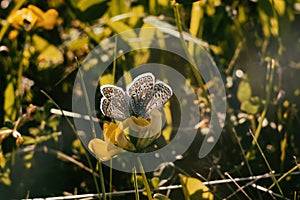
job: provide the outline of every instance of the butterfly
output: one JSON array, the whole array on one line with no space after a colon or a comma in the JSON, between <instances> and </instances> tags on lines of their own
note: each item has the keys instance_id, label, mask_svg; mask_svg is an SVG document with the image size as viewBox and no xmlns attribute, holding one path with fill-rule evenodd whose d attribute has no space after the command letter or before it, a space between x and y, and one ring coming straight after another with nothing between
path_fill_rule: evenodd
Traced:
<instances>
[{"instance_id":1,"label":"butterfly","mask_svg":"<svg viewBox=\"0 0 300 200\"><path fill-rule=\"evenodd\" d=\"M155 81L155 76L151 73L145 73L138 76L127 86L125 91L120 87L113 85L104 85L100 87L100 91L103 96L101 99L100 108L102 114L113 119L119 120L123 120L131 116L147 118L149 117L153 109L160 109L171 97L173 92L170 86L165 83L161 81Z\"/></svg>"}]
</instances>

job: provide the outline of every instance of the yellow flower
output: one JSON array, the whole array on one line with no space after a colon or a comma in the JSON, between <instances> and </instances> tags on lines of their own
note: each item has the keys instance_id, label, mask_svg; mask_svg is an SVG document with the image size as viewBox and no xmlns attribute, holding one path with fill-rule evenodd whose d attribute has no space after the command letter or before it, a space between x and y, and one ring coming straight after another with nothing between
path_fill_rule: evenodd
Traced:
<instances>
[{"instance_id":1,"label":"yellow flower","mask_svg":"<svg viewBox=\"0 0 300 200\"><path fill-rule=\"evenodd\" d=\"M13 30L9 32L8 37L11 41L12 40L16 39L19 33L17 30Z\"/></svg>"},{"instance_id":2,"label":"yellow flower","mask_svg":"<svg viewBox=\"0 0 300 200\"><path fill-rule=\"evenodd\" d=\"M135 149L132 143L130 143L126 136L125 137L124 133L117 124L113 123L108 123L110 124L105 123L103 129L104 135L110 142L118 147L123 149L128 150L134 151Z\"/></svg>"},{"instance_id":3,"label":"yellow flower","mask_svg":"<svg viewBox=\"0 0 300 200\"><path fill-rule=\"evenodd\" d=\"M89 148L100 160L105 161L110 159L114 156L121 152L126 150L134 152L141 150L146 147L150 145L153 141L159 137L161 133L162 121L161 114L158 110L154 109L151 114L149 120L140 117L138 118L132 116L117 124L112 122L108 124L106 122L103 127L104 141L100 139L95 138L90 141L88 145ZM133 136L137 139L135 144L131 143L129 135Z\"/></svg>"},{"instance_id":4,"label":"yellow flower","mask_svg":"<svg viewBox=\"0 0 300 200\"><path fill-rule=\"evenodd\" d=\"M54 9L50 9L45 12L44 12L40 9L37 7L33 5L29 5L28 8L32 10L37 16L39 16L36 26L39 27L41 27L47 30L49 30L53 29L56 23L58 15L58 12Z\"/></svg>"},{"instance_id":5,"label":"yellow flower","mask_svg":"<svg viewBox=\"0 0 300 200\"><path fill-rule=\"evenodd\" d=\"M127 138L117 124L113 123L106 123L103 125L104 141L100 139L96 138L93 139L89 142L88 147L100 160L105 161L110 159L117 154L125 150L134 151L136 150L134 146Z\"/></svg>"},{"instance_id":6,"label":"yellow flower","mask_svg":"<svg viewBox=\"0 0 300 200\"><path fill-rule=\"evenodd\" d=\"M27 31L29 31L33 29L34 28L43 28L47 30L49 30L53 29L56 23L58 15L58 12L54 9L50 9L45 12L44 12L39 8L33 5L29 5L27 8L23 8L14 12L9 16L8 21L12 26L18 29L23 28Z\"/></svg>"},{"instance_id":7,"label":"yellow flower","mask_svg":"<svg viewBox=\"0 0 300 200\"><path fill-rule=\"evenodd\" d=\"M133 135L138 138L137 142L134 146L139 150L144 148L151 144L151 143L161 135L162 121L161 113L156 109L153 109L151 114L150 116L150 120L140 117L137 118L133 116L123 121L122 126L123 124L123 130L129 131L131 135Z\"/></svg>"},{"instance_id":8,"label":"yellow flower","mask_svg":"<svg viewBox=\"0 0 300 200\"><path fill-rule=\"evenodd\" d=\"M111 145L111 143L110 142L106 140L104 141L100 139L96 138L93 139L89 141L88 147L92 153L93 152L101 161L105 161L109 160L120 152L121 150L116 147L117 146Z\"/></svg>"}]
</instances>

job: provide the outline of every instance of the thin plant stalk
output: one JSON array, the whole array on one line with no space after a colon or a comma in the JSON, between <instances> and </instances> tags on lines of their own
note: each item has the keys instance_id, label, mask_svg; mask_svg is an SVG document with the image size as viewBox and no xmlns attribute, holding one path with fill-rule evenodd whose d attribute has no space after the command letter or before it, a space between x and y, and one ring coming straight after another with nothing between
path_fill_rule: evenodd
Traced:
<instances>
[{"instance_id":1,"label":"thin plant stalk","mask_svg":"<svg viewBox=\"0 0 300 200\"><path fill-rule=\"evenodd\" d=\"M113 160L111 158L110 160L110 165L109 180L109 193L110 191L109 200L113 199L112 198L112 195L111 194L113 189L112 182L112 175L113 173L112 168L112 164Z\"/></svg>"},{"instance_id":2,"label":"thin plant stalk","mask_svg":"<svg viewBox=\"0 0 300 200\"><path fill-rule=\"evenodd\" d=\"M259 123L255 131L255 135L254 133L255 139L258 139L259 136L261 131L263 122L266 115L271 98L272 89L274 76L275 68L275 62L272 58L270 70L269 81L266 90L266 103L265 105L259 121ZM252 145L256 144L255 143L254 139L252 142Z\"/></svg>"},{"instance_id":3,"label":"thin plant stalk","mask_svg":"<svg viewBox=\"0 0 300 200\"><path fill-rule=\"evenodd\" d=\"M74 134L76 135L77 139L79 139L79 137L76 130L74 126L68 117L65 116L62 109L61 108L54 100L51 96L48 95L45 91L41 90L42 93L57 107L61 112L63 117L64 117L71 128ZM96 176L93 174L92 173L94 183L98 194L99 199L101 198L100 196L100 192ZM88 154L84 147L83 149L84 151L84 155L87 161L90 168L93 169L92 164L88 155Z\"/></svg>"},{"instance_id":4,"label":"thin plant stalk","mask_svg":"<svg viewBox=\"0 0 300 200\"><path fill-rule=\"evenodd\" d=\"M89 120L92 131L93 134L96 139L96 130L95 125L92 119L92 113L90 104L89 99L86 88L83 75L78 64L78 72L80 76L80 79L82 87L85 100L88 113L90 120ZM104 181L104 177L102 167L101 161L98 162L99 166L99 170L100 182L102 193L103 199L106 200L105 189ZM78 61L77 62L79 65Z\"/></svg>"},{"instance_id":5,"label":"thin plant stalk","mask_svg":"<svg viewBox=\"0 0 300 200\"><path fill-rule=\"evenodd\" d=\"M79 64L77 58L76 58L78 65L78 71L80 78L80 80L82 87L85 100L88 113L90 119L89 122L90 120L90 124L92 131L93 135L96 139L96 129L94 123L92 119L92 113L90 104L88 94L87 96L87 92L85 84L83 75L79 67Z\"/></svg>"},{"instance_id":6,"label":"thin plant stalk","mask_svg":"<svg viewBox=\"0 0 300 200\"><path fill-rule=\"evenodd\" d=\"M81 162L80 162L68 155L60 151L53 149L47 147L47 146L43 146L45 147L41 148L45 153L49 153L55 155L56 155L57 158L63 161L68 161L79 167L84 170L98 177L99 175L90 168L86 166Z\"/></svg>"},{"instance_id":7,"label":"thin plant stalk","mask_svg":"<svg viewBox=\"0 0 300 200\"><path fill-rule=\"evenodd\" d=\"M137 168L133 167L133 175L134 183L135 195L135 199L138 200L139 200L139 192L137 178L137 174L136 169Z\"/></svg>"},{"instance_id":8,"label":"thin plant stalk","mask_svg":"<svg viewBox=\"0 0 300 200\"><path fill-rule=\"evenodd\" d=\"M228 178L229 176L229 179L231 179L233 183L237 186L239 192L240 190L247 198L248 199L252 200L251 199L251 197L244 191L243 187L242 187L235 181L234 180L228 172L225 172L225 174Z\"/></svg>"},{"instance_id":9,"label":"thin plant stalk","mask_svg":"<svg viewBox=\"0 0 300 200\"><path fill-rule=\"evenodd\" d=\"M278 183L282 180L287 176L293 172L294 171L300 168L300 164L298 164L295 166L287 172L285 173L279 178L277 180ZM275 186L275 183L273 183L268 189L270 190L271 189Z\"/></svg>"},{"instance_id":10,"label":"thin plant stalk","mask_svg":"<svg viewBox=\"0 0 300 200\"><path fill-rule=\"evenodd\" d=\"M241 151L247 167L249 172L251 176L253 176L253 172L251 168L250 164L246 156L245 150L244 150L240 141L236 132L235 128L233 126L232 128L232 132L233 132L238 144ZM262 199L261 195L258 191L258 195L259 199Z\"/></svg>"},{"instance_id":11,"label":"thin plant stalk","mask_svg":"<svg viewBox=\"0 0 300 200\"><path fill-rule=\"evenodd\" d=\"M236 132L235 128L233 126L232 128L232 132L233 132L238 144L244 159L249 172L252 177L253 175L253 173L251 167L247 158L246 157L245 150L244 150L240 141Z\"/></svg>"},{"instance_id":12,"label":"thin plant stalk","mask_svg":"<svg viewBox=\"0 0 300 200\"><path fill-rule=\"evenodd\" d=\"M256 183L254 182L256 182L262 178L266 178L263 176L262 176L258 177L258 178L246 183L246 184L241 187L243 189L249 186L254 186L252 185ZM225 199L229 199L234 196L234 195L240 191L240 189L237 190L233 193L226 197ZM264 174L267 176L269 176L269 172L268 174ZM261 196L259 192L257 193Z\"/></svg>"},{"instance_id":13,"label":"thin plant stalk","mask_svg":"<svg viewBox=\"0 0 300 200\"><path fill-rule=\"evenodd\" d=\"M115 37L114 53L113 68L112 70L113 84L115 84L115 80L116 68L117 52L117 38L119 37Z\"/></svg>"},{"instance_id":14,"label":"thin plant stalk","mask_svg":"<svg viewBox=\"0 0 300 200\"><path fill-rule=\"evenodd\" d=\"M272 198L272 199L276 199L276 197L281 198L279 199L289 200L291 199L284 197L281 196L281 195L274 192L270 190L269 190L266 188L256 184L252 184L252 188L253 187L258 190L268 193Z\"/></svg>"},{"instance_id":15,"label":"thin plant stalk","mask_svg":"<svg viewBox=\"0 0 300 200\"><path fill-rule=\"evenodd\" d=\"M173 9L174 11L177 28L179 33L181 42L185 52L188 58L192 65L192 70L199 85L203 92L204 96L207 101L207 102L210 106L210 102L208 98L208 94L206 89L205 86L204 82L203 82L201 77L196 69L196 65L195 61L192 57L189 52L185 41L183 35L182 25L180 17L179 4L174 0L172 0Z\"/></svg>"},{"instance_id":16,"label":"thin plant stalk","mask_svg":"<svg viewBox=\"0 0 300 200\"><path fill-rule=\"evenodd\" d=\"M87 198L85 199L94 198L98 196L98 194L80 194L82 195L77 195L63 196L51 197L51 200L74 199ZM239 182L243 182L248 181L255 182L261 179L271 178L270 177L272 176L268 173L266 173L266 174L254 176L247 177L233 178L234 181ZM222 179L218 180L214 180L208 181L203 182L204 185L206 185L210 186L228 183L232 183L231 179ZM152 190L157 191L175 190L183 188L182 187L182 185L170 185L168 186L162 186L158 188L155 188ZM111 193L106 193L106 195L111 195L114 197L118 197L123 196L127 194L132 194L136 192L135 190L127 190L123 191L116 191L110 194ZM253 182L251 186L255 188L264 192L266 192L277 197L283 197L279 194L275 193L272 191L255 184ZM297 172L293 172L289 175L295 176L293 175L298 176L300 172L296 171ZM138 189L139 194L140 193L144 191L143 189ZM275 176L280 176L280 174L275 174ZM219 199L223 199L221 198L216 198Z\"/></svg>"},{"instance_id":17,"label":"thin plant stalk","mask_svg":"<svg viewBox=\"0 0 300 200\"><path fill-rule=\"evenodd\" d=\"M267 159L260 146L258 142L253 134L251 130L250 129L251 136L252 134L253 139L256 144L256 145L264 160L269 170L271 175L272 175L272 178L274 182L273 184L275 183L281 195L284 197L284 195L282 191L281 187L280 187L278 182L270 165Z\"/></svg>"},{"instance_id":18,"label":"thin plant stalk","mask_svg":"<svg viewBox=\"0 0 300 200\"><path fill-rule=\"evenodd\" d=\"M102 162L100 161L98 161L99 171L100 179L100 183L102 192L102 196L104 200L106 200L106 195L104 181L103 171L102 166Z\"/></svg>"},{"instance_id":19,"label":"thin plant stalk","mask_svg":"<svg viewBox=\"0 0 300 200\"><path fill-rule=\"evenodd\" d=\"M147 179L146 174L144 170L143 166L139 157L138 158L137 157L138 163L141 173L145 187L145 189L147 194L148 200L153 200L151 190Z\"/></svg>"}]
</instances>

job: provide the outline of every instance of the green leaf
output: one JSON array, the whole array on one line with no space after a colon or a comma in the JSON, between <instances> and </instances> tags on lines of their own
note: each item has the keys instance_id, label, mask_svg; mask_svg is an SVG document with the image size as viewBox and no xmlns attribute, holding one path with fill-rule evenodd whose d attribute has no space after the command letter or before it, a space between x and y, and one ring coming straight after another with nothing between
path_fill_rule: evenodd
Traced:
<instances>
[{"instance_id":1,"label":"green leaf","mask_svg":"<svg viewBox=\"0 0 300 200\"><path fill-rule=\"evenodd\" d=\"M7 167L4 173L0 173L0 182L1 182L7 186L10 186L11 184L11 180L9 176L10 176L10 169L8 168Z\"/></svg>"},{"instance_id":2,"label":"green leaf","mask_svg":"<svg viewBox=\"0 0 300 200\"><path fill-rule=\"evenodd\" d=\"M144 12L144 7L141 5L139 6L132 7L131 12L132 16L128 19L128 24L132 27L138 26L137 25L139 21L140 21L142 16L145 15Z\"/></svg>"},{"instance_id":3,"label":"green leaf","mask_svg":"<svg viewBox=\"0 0 300 200\"><path fill-rule=\"evenodd\" d=\"M238 100L242 103L242 102L247 101L251 98L252 94L252 90L248 79L245 75L240 83L237 90L237 96Z\"/></svg>"},{"instance_id":4,"label":"green leaf","mask_svg":"<svg viewBox=\"0 0 300 200\"><path fill-rule=\"evenodd\" d=\"M32 151L28 153L24 156L25 167L28 169L31 168L32 164L32 159L34 155L34 151Z\"/></svg>"},{"instance_id":5,"label":"green leaf","mask_svg":"<svg viewBox=\"0 0 300 200\"><path fill-rule=\"evenodd\" d=\"M197 1L192 4L191 16L190 25L190 32L193 36L197 36L197 34L201 28L202 18L203 20L204 15L204 11L203 6L205 3L205 1Z\"/></svg>"},{"instance_id":6,"label":"green leaf","mask_svg":"<svg viewBox=\"0 0 300 200\"><path fill-rule=\"evenodd\" d=\"M115 21L107 20L106 23L115 33L123 33L119 35L121 36L121 38L129 44L127 45L130 45L132 49L139 49L140 47L140 41L134 41L131 39L137 39L138 36L132 28L126 24L120 21Z\"/></svg>"},{"instance_id":7,"label":"green leaf","mask_svg":"<svg viewBox=\"0 0 300 200\"><path fill-rule=\"evenodd\" d=\"M13 81L10 81L7 86L4 93L4 107L5 115L4 120L7 121L15 121L17 114L17 110L15 106L15 92L14 85Z\"/></svg>"},{"instance_id":8,"label":"green leaf","mask_svg":"<svg viewBox=\"0 0 300 200\"><path fill-rule=\"evenodd\" d=\"M244 111L249 114L256 114L258 113L261 106L264 102L264 100L261 100L259 97L255 96L256 97L252 97L248 100L241 103L240 109Z\"/></svg>"},{"instance_id":9,"label":"green leaf","mask_svg":"<svg viewBox=\"0 0 300 200\"><path fill-rule=\"evenodd\" d=\"M34 144L36 142L35 138L28 136L22 136L24 140L23 145L27 145Z\"/></svg>"},{"instance_id":10,"label":"green leaf","mask_svg":"<svg viewBox=\"0 0 300 200\"><path fill-rule=\"evenodd\" d=\"M107 5L108 0L70 0L71 4L75 9L74 8L76 16L76 17L83 21L89 21L94 20L102 16L106 11L108 6Z\"/></svg>"},{"instance_id":11,"label":"green leaf","mask_svg":"<svg viewBox=\"0 0 300 200\"><path fill-rule=\"evenodd\" d=\"M197 200L202 199L213 200L214 196L210 191L208 187L204 185L201 181L195 178L184 176L186 175L180 174L179 175L180 181L182 185L183 190L185 197L186 200Z\"/></svg>"},{"instance_id":12,"label":"green leaf","mask_svg":"<svg viewBox=\"0 0 300 200\"><path fill-rule=\"evenodd\" d=\"M69 50L73 50L72 51L80 49L88 45L89 43L89 38L87 37L82 37L78 38L74 40L72 40L70 44L68 46Z\"/></svg>"},{"instance_id":13,"label":"green leaf","mask_svg":"<svg viewBox=\"0 0 300 200\"><path fill-rule=\"evenodd\" d=\"M0 151L0 167L3 169L6 165L6 158L4 156L2 151Z\"/></svg>"},{"instance_id":14,"label":"green leaf","mask_svg":"<svg viewBox=\"0 0 300 200\"><path fill-rule=\"evenodd\" d=\"M271 35L277 37L279 33L279 24L278 19L274 16L273 11L273 6L270 1L258 1L258 14L262 25L262 29L265 36L265 37L269 38ZM285 12L285 6L282 8L276 11L280 14L284 14L282 13ZM279 3L275 4L275 9L279 8L277 7L279 6L283 6L283 4L282 3Z\"/></svg>"},{"instance_id":15,"label":"green leaf","mask_svg":"<svg viewBox=\"0 0 300 200\"><path fill-rule=\"evenodd\" d=\"M142 27L140 31L139 36L143 42L143 43L146 47L150 46L154 38L156 33L157 33L157 30L153 28L153 26L149 24L145 23Z\"/></svg>"},{"instance_id":16,"label":"green leaf","mask_svg":"<svg viewBox=\"0 0 300 200\"><path fill-rule=\"evenodd\" d=\"M104 0L78 0L76 6L81 12L84 12L89 8L98 4L102 4L108 1Z\"/></svg>"},{"instance_id":17,"label":"green leaf","mask_svg":"<svg viewBox=\"0 0 300 200\"><path fill-rule=\"evenodd\" d=\"M34 136L38 135L41 131L40 130L39 128L35 127L31 127L28 129L30 134Z\"/></svg>"},{"instance_id":18,"label":"green leaf","mask_svg":"<svg viewBox=\"0 0 300 200\"><path fill-rule=\"evenodd\" d=\"M116 16L121 14L126 13L129 11L129 7L128 4L126 4L125 0L112 0L110 3L110 16Z\"/></svg>"},{"instance_id":19,"label":"green leaf","mask_svg":"<svg viewBox=\"0 0 300 200\"><path fill-rule=\"evenodd\" d=\"M247 100L248 101L243 101L240 107L241 110L244 111L249 114L254 114L258 113L260 107L261 106L257 104L253 104L251 101Z\"/></svg>"},{"instance_id":20,"label":"green leaf","mask_svg":"<svg viewBox=\"0 0 300 200\"><path fill-rule=\"evenodd\" d=\"M106 21L106 25L107 25L116 33L126 32L127 33L122 33L123 38L126 42L127 40L125 39L132 38L136 38L137 36L135 32L133 31L131 27L124 23L120 21L115 21L108 20Z\"/></svg>"},{"instance_id":21,"label":"green leaf","mask_svg":"<svg viewBox=\"0 0 300 200\"><path fill-rule=\"evenodd\" d=\"M155 193L153 197L156 199L154 200L170 200L170 198L168 198L168 197L164 195L159 193Z\"/></svg>"},{"instance_id":22,"label":"green leaf","mask_svg":"<svg viewBox=\"0 0 300 200\"><path fill-rule=\"evenodd\" d=\"M115 84L114 82L114 78L112 74L110 73L103 75L99 78L100 80L99 79L100 85L111 84L113 84L111 85Z\"/></svg>"},{"instance_id":23,"label":"green leaf","mask_svg":"<svg viewBox=\"0 0 300 200\"><path fill-rule=\"evenodd\" d=\"M153 177L151 180L151 184L153 188L159 188L159 183L160 181L158 177Z\"/></svg>"},{"instance_id":24,"label":"green leaf","mask_svg":"<svg viewBox=\"0 0 300 200\"><path fill-rule=\"evenodd\" d=\"M56 47L48 42L48 41L37 35L34 35L33 38L33 46L34 46L36 51L40 53L39 54L37 58L37 64L38 70L42 70L48 68L55 68L57 65L62 64L64 60L62 52Z\"/></svg>"},{"instance_id":25,"label":"green leaf","mask_svg":"<svg viewBox=\"0 0 300 200\"><path fill-rule=\"evenodd\" d=\"M47 141L51 139L57 140L55 139L61 135L61 132L54 132L50 135L42 136L36 138L36 142L37 144L40 143Z\"/></svg>"},{"instance_id":26,"label":"green leaf","mask_svg":"<svg viewBox=\"0 0 300 200\"><path fill-rule=\"evenodd\" d=\"M54 115L50 117L47 121L47 126L51 127L52 129L52 131L57 131L57 128L60 123L60 118L57 116Z\"/></svg>"},{"instance_id":27,"label":"green leaf","mask_svg":"<svg viewBox=\"0 0 300 200\"><path fill-rule=\"evenodd\" d=\"M285 14L286 8L286 4L285 0L275 0L271 2L275 3L274 4L274 7L277 12L280 16L283 16Z\"/></svg>"}]
</instances>

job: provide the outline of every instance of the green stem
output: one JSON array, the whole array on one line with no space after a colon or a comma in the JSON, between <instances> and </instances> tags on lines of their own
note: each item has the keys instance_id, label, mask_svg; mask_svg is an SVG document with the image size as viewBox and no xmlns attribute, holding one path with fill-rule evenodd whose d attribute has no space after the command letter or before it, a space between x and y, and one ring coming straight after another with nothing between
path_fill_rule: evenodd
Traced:
<instances>
[{"instance_id":1,"label":"green stem","mask_svg":"<svg viewBox=\"0 0 300 200\"><path fill-rule=\"evenodd\" d=\"M99 170L100 180L101 188L102 192L102 196L104 200L106 200L106 194L105 190L104 179L102 165L101 161L98 161Z\"/></svg>"},{"instance_id":2,"label":"green stem","mask_svg":"<svg viewBox=\"0 0 300 200\"><path fill-rule=\"evenodd\" d=\"M260 118L259 123L255 131L255 133L254 135L256 140L257 140L260 134L262 127L263 121L265 118L267 112L271 97L273 83L275 67L275 62L272 58L271 65L271 67L269 77L269 82L266 88L266 94L267 92L266 99L266 103L263 110ZM253 139L252 143L253 147L255 145L255 141Z\"/></svg>"},{"instance_id":3,"label":"green stem","mask_svg":"<svg viewBox=\"0 0 300 200\"><path fill-rule=\"evenodd\" d=\"M284 174L279 178L278 179L277 181L278 183L282 180L287 176L293 172L294 171L300 168L300 164L298 164L295 166L287 172ZM269 190L270 190L274 187L276 182L272 184L268 189Z\"/></svg>"},{"instance_id":4,"label":"green stem","mask_svg":"<svg viewBox=\"0 0 300 200\"><path fill-rule=\"evenodd\" d=\"M138 189L137 174L135 166L133 169L134 181L135 196L135 200L139 200L139 193Z\"/></svg>"},{"instance_id":5,"label":"green stem","mask_svg":"<svg viewBox=\"0 0 300 200\"><path fill-rule=\"evenodd\" d=\"M185 52L187 56L189 61L191 62L192 68L191 68L199 85L202 90L206 100L209 105L210 105L210 102L208 96L207 90L205 87L205 85L199 73L196 68L197 66L195 61L189 52L187 45L183 36L182 24L181 21L180 17L179 4L174 0L172 0L171 3L172 3L175 16L176 23L180 37L181 42Z\"/></svg>"},{"instance_id":6,"label":"green stem","mask_svg":"<svg viewBox=\"0 0 300 200\"><path fill-rule=\"evenodd\" d=\"M157 0L150 0L149 3L149 12L153 15L155 15L156 14Z\"/></svg>"},{"instance_id":7,"label":"green stem","mask_svg":"<svg viewBox=\"0 0 300 200\"><path fill-rule=\"evenodd\" d=\"M277 184L276 185L281 195L284 197L284 195L279 185L278 181L277 181L273 171L267 159L260 146L257 140L254 135L253 136L251 129L250 132L253 137L253 141L254 141L266 164L268 168L274 182L273 184Z\"/></svg>"},{"instance_id":8,"label":"green stem","mask_svg":"<svg viewBox=\"0 0 300 200\"><path fill-rule=\"evenodd\" d=\"M81 83L84 96L85 100L88 113L88 114L90 118L90 120L89 120L92 131L94 137L96 138L96 129L94 123L92 119L92 113L90 104L89 99L86 88L83 75L80 68L79 67L79 62L78 64L78 72L80 77L80 81Z\"/></svg>"},{"instance_id":9,"label":"green stem","mask_svg":"<svg viewBox=\"0 0 300 200\"><path fill-rule=\"evenodd\" d=\"M95 125L92 119L92 113L90 104L89 99L86 88L83 75L80 68L79 69L79 64L78 67L78 72L80 76L81 85L82 85L83 92L85 99L87 109L90 120L89 120L92 131L93 134L96 139L96 130ZM106 200L105 189L104 181L104 177L102 167L101 161L99 161L99 169L100 181L103 197L104 200Z\"/></svg>"},{"instance_id":10,"label":"green stem","mask_svg":"<svg viewBox=\"0 0 300 200\"><path fill-rule=\"evenodd\" d=\"M78 140L79 138L79 137L76 130L74 126L68 117L65 116L63 111L60 107L54 100L53 98L48 95L45 91L41 90L42 93L57 107L61 112L63 117L64 117L71 128L73 132L77 138ZM87 161L90 168L93 169L92 163L91 162L86 150L84 149L86 148L82 148L84 151L84 155ZM92 174L94 183L98 194L100 194L100 192L96 176L95 177L94 173ZM100 200L100 195L99 198Z\"/></svg>"},{"instance_id":11,"label":"green stem","mask_svg":"<svg viewBox=\"0 0 300 200\"><path fill-rule=\"evenodd\" d=\"M112 168L112 164L113 160L111 158L110 162L110 166L109 181L109 193L110 191L109 199L112 200L112 189L113 191L112 182L112 175L113 173Z\"/></svg>"},{"instance_id":12,"label":"green stem","mask_svg":"<svg viewBox=\"0 0 300 200\"><path fill-rule=\"evenodd\" d=\"M145 172L143 166L139 157L137 158L139 166L143 180L145 187L146 192L147 194L148 200L153 200L152 197L151 189L150 188Z\"/></svg>"},{"instance_id":13,"label":"green stem","mask_svg":"<svg viewBox=\"0 0 300 200\"><path fill-rule=\"evenodd\" d=\"M116 76L115 78L116 72L116 65L117 61L116 63L117 57L117 41L118 37L115 37L114 53L113 68L112 72L113 80L113 84L115 84L115 82Z\"/></svg>"}]
</instances>

